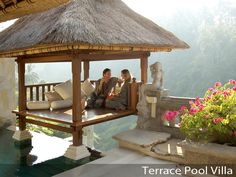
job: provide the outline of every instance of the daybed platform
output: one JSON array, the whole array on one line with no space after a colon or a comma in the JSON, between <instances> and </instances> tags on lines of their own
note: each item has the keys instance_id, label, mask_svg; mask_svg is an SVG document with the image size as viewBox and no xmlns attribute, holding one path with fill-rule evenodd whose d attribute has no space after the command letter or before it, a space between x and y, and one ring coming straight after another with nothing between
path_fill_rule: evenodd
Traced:
<instances>
[{"instance_id":1,"label":"daybed platform","mask_svg":"<svg viewBox=\"0 0 236 177\"><path fill-rule=\"evenodd\" d=\"M32 124L68 133L72 133L73 137L73 144L76 144L76 146L82 143L82 128L88 126L93 125L112 120L117 119L131 115L136 114L136 107L138 100L138 90L142 82L138 82L134 79L129 85L128 102L128 109L124 111L117 111L117 110L101 108L97 109L87 109L81 113L79 113L79 109L74 110L75 105L79 106L80 102L76 100L82 100L75 95L79 93L76 91L73 97L78 99L73 99L73 103L72 108L66 109L60 109L51 111L50 109L44 110L30 110L26 108L26 101L44 101L46 100L44 92L54 90L54 86L60 83L51 83L32 85L23 85L24 92L23 90L18 93L25 93L22 103L24 107L23 109L15 110L13 111L17 116L19 120L19 124L20 130L25 130L27 124ZM81 86L80 88L76 90L80 90ZM76 83L79 84L80 82Z\"/></svg>"},{"instance_id":2,"label":"daybed platform","mask_svg":"<svg viewBox=\"0 0 236 177\"><path fill-rule=\"evenodd\" d=\"M76 126L73 124L72 113L72 109L62 109L53 111L47 110L40 110L32 111L34 110L20 111L16 110L12 112L20 116L26 116L26 122L33 123L31 118L39 120L45 120L53 122L60 123L67 125ZM89 109L85 111L84 111L82 115L82 122L79 122L75 124L78 126L80 126L84 127L108 121L135 114L135 111L130 110L122 111L118 111L111 109Z\"/></svg>"}]
</instances>

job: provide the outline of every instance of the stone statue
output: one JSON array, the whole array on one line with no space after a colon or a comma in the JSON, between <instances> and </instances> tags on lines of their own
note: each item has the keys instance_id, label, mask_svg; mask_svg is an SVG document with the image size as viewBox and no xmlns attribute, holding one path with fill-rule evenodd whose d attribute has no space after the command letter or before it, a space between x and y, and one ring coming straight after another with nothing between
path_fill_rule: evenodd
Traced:
<instances>
[{"instance_id":1,"label":"stone statue","mask_svg":"<svg viewBox=\"0 0 236 177\"><path fill-rule=\"evenodd\" d=\"M153 79L152 85L153 89L159 89L159 90L163 89L163 75L162 64L159 62L157 62L155 63L150 66L151 76Z\"/></svg>"}]
</instances>

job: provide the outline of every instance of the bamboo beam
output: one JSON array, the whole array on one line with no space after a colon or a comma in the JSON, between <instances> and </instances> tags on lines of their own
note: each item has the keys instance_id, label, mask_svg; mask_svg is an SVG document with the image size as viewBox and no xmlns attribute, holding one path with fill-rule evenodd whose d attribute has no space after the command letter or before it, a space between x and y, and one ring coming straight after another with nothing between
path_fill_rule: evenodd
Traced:
<instances>
[{"instance_id":1,"label":"bamboo beam","mask_svg":"<svg viewBox=\"0 0 236 177\"><path fill-rule=\"evenodd\" d=\"M84 61L84 80L88 79L90 76L89 76L90 62L88 61Z\"/></svg>"},{"instance_id":2,"label":"bamboo beam","mask_svg":"<svg viewBox=\"0 0 236 177\"><path fill-rule=\"evenodd\" d=\"M59 52L70 52L71 50L76 51L84 51L88 50L99 51L116 51L131 52L129 51L138 52L165 52L163 51L168 52L172 51L172 49L176 49L180 47L166 46L159 47L161 46L147 45L124 45L120 46L116 45L117 46L107 45L100 45L80 44L53 44L51 45L43 45L26 49L12 50L13 51L4 52L0 52L0 57L12 57L28 55L45 54ZM182 49L189 48L187 47L183 47Z\"/></svg>"},{"instance_id":3,"label":"bamboo beam","mask_svg":"<svg viewBox=\"0 0 236 177\"><path fill-rule=\"evenodd\" d=\"M148 79L148 56L144 56L140 58L140 62L141 72L141 80L143 83L147 83Z\"/></svg>"},{"instance_id":4,"label":"bamboo beam","mask_svg":"<svg viewBox=\"0 0 236 177\"><path fill-rule=\"evenodd\" d=\"M26 95L25 78L25 63L22 61L18 61L18 77L19 91L18 89L19 93L18 99L19 101L19 111L23 111L26 110ZM19 116L19 129L22 131L26 129L26 125L25 116Z\"/></svg>"},{"instance_id":5,"label":"bamboo beam","mask_svg":"<svg viewBox=\"0 0 236 177\"><path fill-rule=\"evenodd\" d=\"M32 57L28 57L23 59L25 63L41 63L56 62L67 62L72 61L72 56L68 55L55 55L51 56L46 56Z\"/></svg>"},{"instance_id":6,"label":"bamboo beam","mask_svg":"<svg viewBox=\"0 0 236 177\"><path fill-rule=\"evenodd\" d=\"M90 54L82 53L84 54L79 54L81 60L84 61L95 61L110 60L114 60L131 59L135 59L144 57L148 57L150 54L150 52L125 52L109 53L103 52L105 53L100 53L96 54L94 53ZM71 59L73 59L71 55L65 55L61 54L63 55L57 55L39 56L33 56L29 57L29 56L23 59L25 63L39 63L58 62L68 62L73 60Z\"/></svg>"},{"instance_id":7,"label":"bamboo beam","mask_svg":"<svg viewBox=\"0 0 236 177\"><path fill-rule=\"evenodd\" d=\"M103 53L105 54L80 54L80 57L82 61L95 61L110 60L114 60L131 59L137 59L143 57L147 57L151 54L148 52L122 52L118 53L110 54Z\"/></svg>"},{"instance_id":8,"label":"bamboo beam","mask_svg":"<svg viewBox=\"0 0 236 177\"><path fill-rule=\"evenodd\" d=\"M81 60L77 54L73 59L72 62L72 69L73 87L73 98L72 115L73 123L76 124L80 122L82 122L82 115L81 96ZM74 146L78 146L82 144L82 127L80 126L78 126L73 127L73 144Z\"/></svg>"}]
</instances>

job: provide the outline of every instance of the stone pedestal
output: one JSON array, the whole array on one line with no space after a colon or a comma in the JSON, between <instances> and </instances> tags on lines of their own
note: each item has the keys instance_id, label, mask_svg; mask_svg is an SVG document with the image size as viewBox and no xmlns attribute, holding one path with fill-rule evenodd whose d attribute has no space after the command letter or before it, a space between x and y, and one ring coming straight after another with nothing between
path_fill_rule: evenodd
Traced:
<instances>
[{"instance_id":1,"label":"stone pedestal","mask_svg":"<svg viewBox=\"0 0 236 177\"><path fill-rule=\"evenodd\" d=\"M90 154L88 150L84 145L78 146L76 146L70 145L66 152L65 152L64 156L70 159L75 160L79 160L86 157L90 156Z\"/></svg>"},{"instance_id":2,"label":"stone pedestal","mask_svg":"<svg viewBox=\"0 0 236 177\"><path fill-rule=\"evenodd\" d=\"M21 141L28 140L32 138L32 136L30 132L26 130L22 131L15 131L14 136L13 134L13 139L17 141Z\"/></svg>"},{"instance_id":3,"label":"stone pedestal","mask_svg":"<svg viewBox=\"0 0 236 177\"><path fill-rule=\"evenodd\" d=\"M159 90L158 89L154 90L152 86L153 85L143 85L140 91L140 95L139 102L137 107L138 111L138 115L137 128L146 129L152 129L157 131L161 131L162 121L160 116L160 109L158 108L158 104L160 101L162 97L166 97L169 96L169 91L165 89Z\"/></svg>"},{"instance_id":4,"label":"stone pedestal","mask_svg":"<svg viewBox=\"0 0 236 177\"><path fill-rule=\"evenodd\" d=\"M32 140L32 136L30 132L26 130L22 131L17 130L13 135L13 137L12 137L15 141L14 143L16 147L24 147L31 146L32 143L31 138Z\"/></svg>"}]
</instances>

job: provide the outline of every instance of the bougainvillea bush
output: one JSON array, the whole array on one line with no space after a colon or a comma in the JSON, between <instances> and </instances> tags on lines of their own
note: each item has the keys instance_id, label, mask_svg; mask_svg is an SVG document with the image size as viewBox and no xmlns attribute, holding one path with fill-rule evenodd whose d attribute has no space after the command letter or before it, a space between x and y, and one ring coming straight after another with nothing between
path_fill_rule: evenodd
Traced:
<instances>
[{"instance_id":1,"label":"bougainvillea bush","mask_svg":"<svg viewBox=\"0 0 236 177\"><path fill-rule=\"evenodd\" d=\"M190 101L190 108L183 107L178 111L167 111L164 116L166 120L170 121L178 115L181 117L181 122L179 126L181 130L189 140L205 142L209 142L228 143L236 145L236 80L231 80L223 86L220 82L216 82L214 88L209 88L205 95L201 100L198 96L194 101Z\"/></svg>"}]
</instances>

